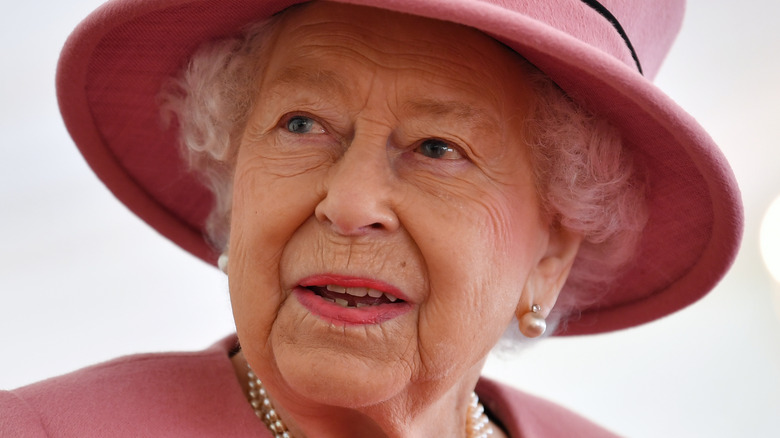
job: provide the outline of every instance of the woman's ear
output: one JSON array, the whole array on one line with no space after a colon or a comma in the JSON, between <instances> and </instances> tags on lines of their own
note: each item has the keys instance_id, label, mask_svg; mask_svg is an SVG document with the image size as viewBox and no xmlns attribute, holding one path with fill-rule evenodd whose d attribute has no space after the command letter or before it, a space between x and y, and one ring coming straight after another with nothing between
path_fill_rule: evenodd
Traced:
<instances>
[{"instance_id":1,"label":"woman's ear","mask_svg":"<svg viewBox=\"0 0 780 438\"><path fill-rule=\"evenodd\" d=\"M520 321L525 314L532 311L534 305L540 306L539 317L546 318L555 304L563 286L566 281L579 249L583 236L559 226L551 229L546 250L529 275L523 288L523 292L515 314Z\"/></svg>"}]
</instances>

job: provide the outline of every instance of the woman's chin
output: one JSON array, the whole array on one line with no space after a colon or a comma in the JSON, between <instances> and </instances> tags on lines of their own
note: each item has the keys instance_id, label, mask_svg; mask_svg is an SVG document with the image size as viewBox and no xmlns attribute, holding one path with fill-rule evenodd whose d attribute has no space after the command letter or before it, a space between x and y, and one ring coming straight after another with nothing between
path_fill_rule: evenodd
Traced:
<instances>
[{"instance_id":1,"label":"woman's chin","mask_svg":"<svg viewBox=\"0 0 780 438\"><path fill-rule=\"evenodd\" d=\"M272 357L285 385L299 396L333 406L356 407L375 404L389 399L401 392L410 380L414 356L409 340L417 337L408 331L414 327L413 316L409 313L381 324L355 325L336 325L312 314L297 303L287 303L281 310L274 324L271 336Z\"/></svg>"},{"instance_id":2,"label":"woman's chin","mask_svg":"<svg viewBox=\"0 0 780 438\"><path fill-rule=\"evenodd\" d=\"M324 349L311 351L297 348L275 350L276 362L284 382L296 395L315 403L348 408L356 408L377 404L388 400L401 393L408 384L409 376L399 364L356 357L348 354L330 352Z\"/></svg>"}]
</instances>

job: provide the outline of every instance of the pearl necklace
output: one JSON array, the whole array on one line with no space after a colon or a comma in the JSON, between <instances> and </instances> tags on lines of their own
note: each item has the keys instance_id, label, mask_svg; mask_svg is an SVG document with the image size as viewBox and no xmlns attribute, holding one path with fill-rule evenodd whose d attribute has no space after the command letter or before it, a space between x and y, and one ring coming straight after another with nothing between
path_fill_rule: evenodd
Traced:
<instances>
[{"instance_id":1,"label":"pearl necklace","mask_svg":"<svg viewBox=\"0 0 780 438\"><path fill-rule=\"evenodd\" d=\"M261 381L247 363L248 369L247 375L249 379L249 400L257 417L261 419L272 433L275 438L292 438L290 433L275 410ZM476 393L472 392L467 414L466 429L468 438L487 438L493 434L493 430Z\"/></svg>"}]
</instances>

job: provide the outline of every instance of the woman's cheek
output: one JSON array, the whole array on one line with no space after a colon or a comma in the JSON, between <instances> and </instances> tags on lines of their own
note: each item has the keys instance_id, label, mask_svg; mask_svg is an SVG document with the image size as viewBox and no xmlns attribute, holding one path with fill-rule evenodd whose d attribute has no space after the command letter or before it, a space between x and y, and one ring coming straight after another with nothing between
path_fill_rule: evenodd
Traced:
<instances>
[{"instance_id":1,"label":"woman's cheek","mask_svg":"<svg viewBox=\"0 0 780 438\"><path fill-rule=\"evenodd\" d=\"M268 241L264 243L273 247L278 247L284 244L293 230L313 214L319 195L322 180L328 168L320 155L315 160L287 159L275 159L264 157L256 157L237 167L234 191L233 226L239 228L255 229L246 233L258 232Z\"/></svg>"},{"instance_id":2,"label":"woman's cheek","mask_svg":"<svg viewBox=\"0 0 780 438\"><path fill-rule=\"evenodd\" d=\"M327 166L335 160L342 146L328 136L299 136L288 133L272 133L255 142L248 142L240 146L245 153L239 155L239 164L243 163L268 178L284 178L293 177L305 172L315 171Z\"/></svg>"}]
</instances>

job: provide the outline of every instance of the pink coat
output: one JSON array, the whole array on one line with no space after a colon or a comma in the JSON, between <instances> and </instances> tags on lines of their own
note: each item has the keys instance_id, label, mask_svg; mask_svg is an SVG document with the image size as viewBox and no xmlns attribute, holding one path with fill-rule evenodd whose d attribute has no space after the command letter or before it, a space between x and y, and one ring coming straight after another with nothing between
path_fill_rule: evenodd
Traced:
<instances>
[{"instance_id":1,"label":"pink coat","mask_svg":"<svg viewBox=\"0 0 780 438\"><path fill-rule=\"evenodd\" d=\"M0 437L238 437L272 438L263 423L255 417L235 377L228 353L236 343L236 337L228 337L206 350L199 352L134 355L117 359L10 391L0 391ZM477 393L492 417L503 425L511 437L611 437L615 435L556 405L483 378L477 386Z\"/></svg>"}]
</instances>

